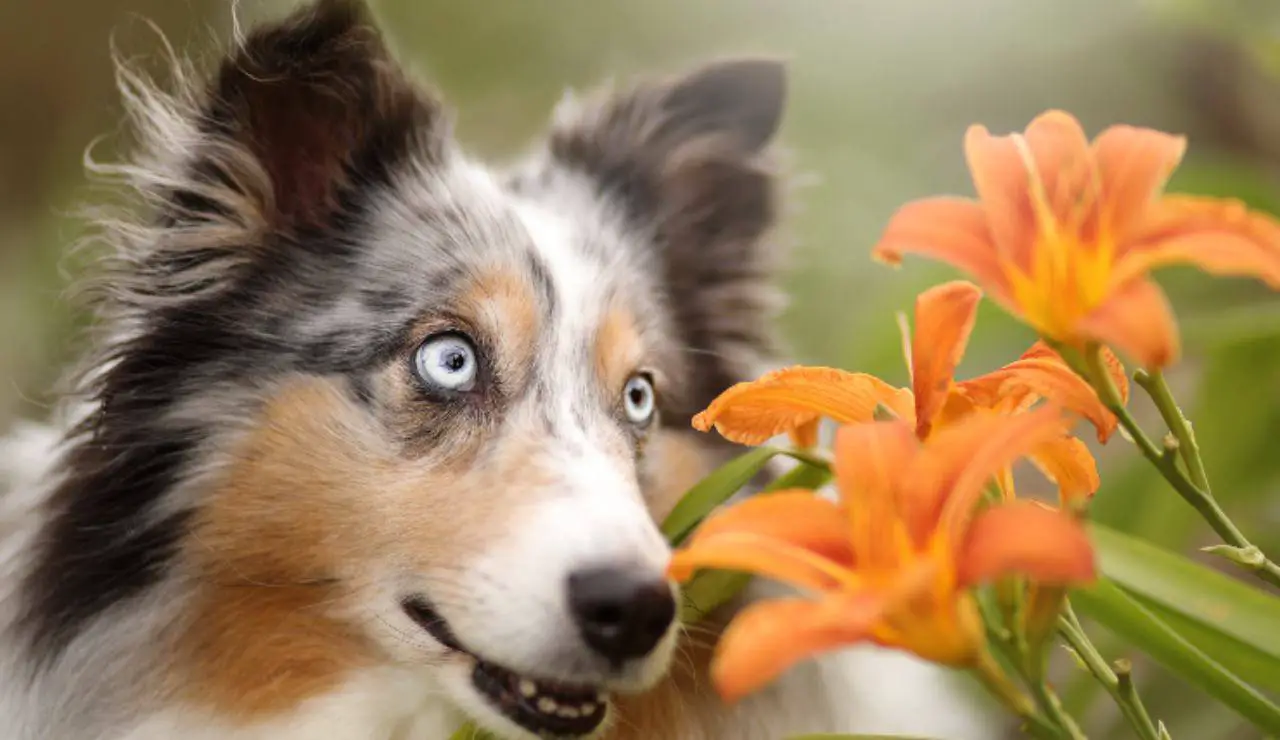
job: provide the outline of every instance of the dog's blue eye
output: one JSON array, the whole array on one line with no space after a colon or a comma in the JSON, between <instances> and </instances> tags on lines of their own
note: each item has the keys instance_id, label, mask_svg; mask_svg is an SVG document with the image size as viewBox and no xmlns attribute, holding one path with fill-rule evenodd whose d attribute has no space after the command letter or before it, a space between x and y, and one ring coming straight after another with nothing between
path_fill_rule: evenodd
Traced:
<instances>
[{"instance_id":1,"label":"dog's blue eye","mask_svg":"<svg viewBox=\"0 0 1280 740\"><path fill-rule=\"evenodd\" d=\"M656 404L654 387L650 379L644 375L635 375L630 378L624 388L623 395L624 409L628 420L637 425L647 424L651 419L654 413Z\"/></svg>"},{"instance_id":2,"label":"dog's blue eye","mask_svg":"<svg viewBox=\"0 0 1280 740\"><path fill-rule=\"evenodd\" d=\"M474 389L477 373L477 361L475 348L467 338L456 334L444 334L427 338L416 351L414 359L415 370L422 382L432 389L454 392L465 392Z\"/></svg>"}]
</instances>

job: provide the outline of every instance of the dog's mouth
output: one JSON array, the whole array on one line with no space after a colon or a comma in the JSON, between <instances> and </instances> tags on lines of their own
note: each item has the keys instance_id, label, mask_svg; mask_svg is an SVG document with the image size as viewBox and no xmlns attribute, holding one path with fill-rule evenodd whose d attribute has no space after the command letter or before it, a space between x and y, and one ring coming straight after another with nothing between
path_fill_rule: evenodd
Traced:
<instances>
[{"instance_id":1,"label":"dog's mouth","mask_svg":"<svg viewBox=\"0 0 1280 740\"><path fill-rule=\"evenodd\" d=\"M543 737L577 738L589 735L599 728L604 721L608 708L608 694L599 687L575 684L523 675L481 657L461 644L447 623L425 599L411 598L402 603L406 613L435 639L449 649L472 657L475 662L471 677L473 686L497 711L526 730Z\"/></svg>"}]
</instances>

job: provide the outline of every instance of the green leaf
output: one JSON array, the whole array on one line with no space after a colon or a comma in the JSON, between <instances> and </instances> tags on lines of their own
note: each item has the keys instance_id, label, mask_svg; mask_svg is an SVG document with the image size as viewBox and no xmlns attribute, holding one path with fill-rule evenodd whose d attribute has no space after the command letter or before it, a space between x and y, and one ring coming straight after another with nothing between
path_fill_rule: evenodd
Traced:
<instances>
[{"instance_id":1,"label":"green leaf","mask_svg":"<svg viewBox=\"0 0 1280 740\"><path fill-rule=\"evenodd\" d=\"M700 570L681 590L680 620L684 624L696 624L708 614L734 597L753 579L751 574L734 571L716 570Z\"/></svg>"},{"instance_id":2,"label":"green leaf","mask_svg":"<svg viewBox=\"0 0 1280 740\"><path fill-rule=\"evenodd\" d=\"M669 514L662 526L663 533L672 544L679 544L688 536L701 520L753 478L771 459L782 451L778 448L764 446L753 449L723 465L691 488Z\"/></svg>"},{"instance_id":3,"label":"green leaf","mask_svg":"<svg viewBox=\"0 0 1280 740\"><path fill-rule=\"evenodd\" d=\"M1227 636L1202 622L1191 619L1175 611L1164 609L1160 604L1126 590L1129 595L1157 616L1189 642L1199 648L1241 679L1264 691L1280 694L1280 675L1277 671L1275 659L1246 644Z\"/></svg>"},{"instance_id":4,"label":"green leaf","mask_svg":"<svg viewBox=\"0 0 1280 740\"><path fill-rule=\"evenodd\" d=\"M1090 588L1073 591L1071 600L1082 612L1143 651L1166 668L1225 704L1264 731L1280 735L1280 709L1260 693L1190 642L1109 579L1104 577Z\"/></svg>"},{"instance_id":5,"label":"green leaf","mask_svg":"<svg viewBox=\"0 0 1280 740\"><path fill-rule=\"evenodd\" d=\"M811 461L801 461L796 467L777 478L764 489L765 492L773 492L791 489L799 489L816 490L826 485L833 476L830 466L824 464L818 465Z\"/></svg>"},{"instance_id":6,"label":"green leaf","mask_svg":"<svg viewBox=\"0 0 1280 740\"><path fill-rule=\"evenodd\" d=\"M780 454L789 456L811 467L825 467L825 462L805 452L764 446L752 449L720 467L690 489L667 517L662 526L663 533L673 545L679 545L711 511L733 495L747 483L774 457Z\"/></svg>"},{"instance_id":7,"label":"green leaf","mask_svg":"<svg viewBox=\"0 0 1280 740\"><path fill-rule=\"evenodd\" d=\"M754 477L774 456L781 454L791 456L800 463L795 468L780 476L764 489L765 493L791 489L816 489L826 484L832 476L830 466L824 461L806 452L769 447L758 447L730 461L709 475L688 491L663 523L662 531L674 545L680 544L711 511L732 496ZM682 588L681 621L686 624L694 624L738 594L753 578L750 574L730 571L704 570L699 572Z\"/></svg>"},{"instance_id":8,"label":"green leaf","mask_svg":"<svg viewBox=\"0 0 1280 740\"><path fill-rule=\"evenodd\" d=\"M1280 692L1280 599L1148 542L1095 524L1092 533L1103 574L1125 589L1170 626L1239 676L1267 690Z\"/></svg>"},{"instance_id":9,"label":"green leaf","mask_svg":"<svg viewBox=\"0 0 1280 740\"><path fill-rule=\"evenodd\" d=\"M472 721L465 724L451 736L450 740L498 740L493 735L479 728Z\"/></svg>"}]
</instances>

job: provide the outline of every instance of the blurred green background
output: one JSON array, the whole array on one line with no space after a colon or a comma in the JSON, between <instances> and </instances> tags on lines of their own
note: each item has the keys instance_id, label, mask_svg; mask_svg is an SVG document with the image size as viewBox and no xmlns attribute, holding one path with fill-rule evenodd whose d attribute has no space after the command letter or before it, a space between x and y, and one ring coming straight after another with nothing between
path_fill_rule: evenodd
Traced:
<instances>
[{"instance_id":1,"label":"blurred green background","mask_svg":"<svg viewBox=\"0 0 1280 740\"><path fill-rule=\"evenodd\" d=\"M867 253L893 208L911 198L945 192L970 193L960 145L965 126L980 121L997 133L1022 128L1038 111L1057 106L1077 114L1091 134L1114 121L1149 125L1190 135L1190 153L1172 189L1241 196L1259 208L1280 209L1280 3L1273 0L878 0L649 0L642 2L589 0L375 0L374 5L405 60L435 82L458 111L457 132L476 152L496 161L517 155L543 129L546 115L563 90L650 70L670 71L708 57L741 52L780 54L792 63L792 99L782 138L794 177L785 237L794 246L786 279L792 300L784 321L785 335L798 360L871 371L891 380L906 381L893 312L909 309L916 291L954 273L918 260L895 272L871 263ZM58 371L77 350L78 317L65 301L64 251L84 231L73 210L94 198L81 169L82 154L93 137L106 134L94 157L114 157L122 115L112 84L109 39L128 57L155 58L161 42L147 22L154 22L175 46L208 58L233 27L229 0L3 0L0 11L0 430L15 418L44 415ZM1280 301L1256 283L1210 279L1191 270L1162 273L1181 318L1187 358L1172 376L1201 438L1210 474L1227 507L1266 550L1280 551ZM1119 438L1102 455L1105 485L1096 502L1097 518L1190 553L1212 535ZM1211 701L1139 659L1137 670L1150 708L1181 738L1257 738ZM986 306L961 375L980 373L1016 356L1033 337L997 311ZM1064 661L1060 686L1097 738L1126 736L1111 707ZM281 13L285 0L241 0L236 13L242 25ZM1104 643L1116 658L1124 646Z\"/></svg>"}]
</instances>

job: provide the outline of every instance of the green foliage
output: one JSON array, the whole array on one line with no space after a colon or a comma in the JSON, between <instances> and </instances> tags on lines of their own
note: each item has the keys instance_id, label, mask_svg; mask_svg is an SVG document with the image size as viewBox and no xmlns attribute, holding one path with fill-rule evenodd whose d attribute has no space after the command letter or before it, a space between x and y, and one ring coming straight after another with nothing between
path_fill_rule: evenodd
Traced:
<instances>
[{"instance_id":1,"label":"green foliage","mask_svg":"<svg viewBox=\"0 0 1280 740\"><path fill-rule=\"evenodd\" d=\"M1181 556L1120 532L1096 525L1092 531L1103 573L1156 616L1242 678L1269 691L1280 693L1280 599L1263 590L1224 575Z\"/></svg>"},{"instance_id":2,"label":"green foliage","mask_svg":"<svg viewBox=\"0 0 1280 740\"><path fill-rule=\"evenodd\" d=\"M498 740L493 735L479 728L473 723L470 722L465 724L450 737L450 740Z\"/></svg>"},{"instance_id":3,"label":"green foliage","mask_svg":"<svg viewBox=\"0 0 1280 740\"><path fill-rule=\"evenodd\" d=\"M785 455L801 461L803 465L787 474L787 485L772 488L777 491L782 487L813 487L801 485L808 481L820 480L825 463L800 451L767 446L753 448L719 468L690 489L662 523L662 532L672 544L680 544L712 510L734 495L765 467L776 455Z\"/></svg>"},{"instance_id":4,"label":"green foliage","mask_svg":"<svg viewBox=\"0 0 1280 740\"><path fill-rule=\"evenodd\" d=\"M1073 592L1072 600L1081 610L1191 684L1231 707L1259 728L1274 734L1280 733L1280 709L1263 695L1171 627L1109 579L1103 578L1092 587Z\"/></svg>"},{"instance_id":5,"label":"green foliage","mask_svg":"<svg viewBox=\"0 0 1280 740\"><path fill-rule=\"evenodd\" d=\"M668 515L662 525L662 532L672 544L680 544L711 511L736 493L759 472L774 457L783 451L778 448L762 446L750 450L722 466L690 489Z\"/></svg>"},{"instance_id":6,"label":"green foliage","mask_svg":"<svg viewBox=\"0 0 1280 740\"><path fill-rule=\"evenodd\" d=\"M774 457L780 454L796 457L799 464L766 486L765 493L798 488L815 489L825 485L832 477L831 468L819 459L808 457L804 453L765 446L754 449L728 462L702 480L689 491L664 522L663 531L674 545L682 542L699 522L718 506L736 493ZM701 571L682 588L681 621L695 623L739 593L752 580L749 574L724 571Z\"/></svg>"}]
</instances>

